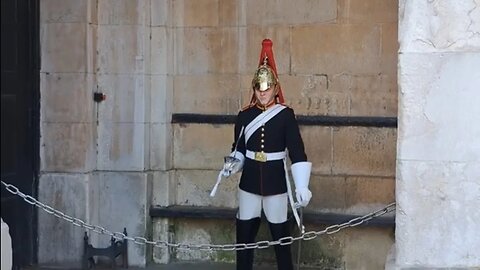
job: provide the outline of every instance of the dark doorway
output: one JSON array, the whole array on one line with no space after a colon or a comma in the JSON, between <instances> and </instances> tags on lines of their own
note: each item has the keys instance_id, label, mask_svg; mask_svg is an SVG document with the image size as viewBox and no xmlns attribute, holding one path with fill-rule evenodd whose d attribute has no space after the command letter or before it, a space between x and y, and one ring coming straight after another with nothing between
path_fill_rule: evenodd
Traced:
<instances>
[{"instance_id":1,"label":"dark doorway","mask_svg":"<svg viewBox=\"0 0 480 270\"><path fill-rule=\"evenodd\" d=\"M39 157L39 56L39 11L38 0L1 0L1 158L1 180L16 186L24 193L36 197ZM9 226L12 239L14 270L36 263L37 236L36 227L36 209L21 198L8 192L2 184L1 195L1 217Z\"/></svg>"}]
</instances>

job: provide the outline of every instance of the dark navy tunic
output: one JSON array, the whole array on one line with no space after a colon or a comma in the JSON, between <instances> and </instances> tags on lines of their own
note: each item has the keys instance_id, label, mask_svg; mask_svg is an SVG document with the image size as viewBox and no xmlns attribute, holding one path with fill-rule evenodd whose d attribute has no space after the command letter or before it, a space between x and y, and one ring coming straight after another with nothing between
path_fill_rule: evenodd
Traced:
<instances>
[{"instance_id":1,"label":"dark navy tunic","mask_svg":"<svg viewBox=\"0 0 480 270\"><path fill-rule=\"evenodd\" d=\"M256 130L249 139L247 145L245 145L245 134L241 136L238 143L237 150L245 156L245 160L239 186L243 190L252 193L264 196L280 194L287 192L287 188L285 178L285 172L283 160L278 160L263 162L250 159L246 157L246 150L257 152L263 151L267 153L284 151L288 148L288 154L292 164L303 161L307 161L307 157L304 148L304 144L299 129L293 109L287 107L281 111L264 125ZM235 138L232 149L233 152L242 127L246 127L253 119L264 111L256 106L251 106L239 112L235 123L234 136Z\"/></svg>"}]
</instances>

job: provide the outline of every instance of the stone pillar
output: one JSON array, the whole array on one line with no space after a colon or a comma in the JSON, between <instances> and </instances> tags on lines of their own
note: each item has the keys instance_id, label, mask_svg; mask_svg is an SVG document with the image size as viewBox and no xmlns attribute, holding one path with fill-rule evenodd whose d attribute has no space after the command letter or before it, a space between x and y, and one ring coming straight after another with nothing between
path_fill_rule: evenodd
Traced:
<instances>
[{"instance_id":1,"label":"stone pillar","mask_svg":"<svg viewBox=\"0 0 480 270\"><path fill-rule=\"evenodd\" d=\"M399 112L397 160L396 262L396 269L451 268L474 268L480 265L480 198L480 0L411 1L401 0L399 16Z\"/></svg>"}]
</instances>

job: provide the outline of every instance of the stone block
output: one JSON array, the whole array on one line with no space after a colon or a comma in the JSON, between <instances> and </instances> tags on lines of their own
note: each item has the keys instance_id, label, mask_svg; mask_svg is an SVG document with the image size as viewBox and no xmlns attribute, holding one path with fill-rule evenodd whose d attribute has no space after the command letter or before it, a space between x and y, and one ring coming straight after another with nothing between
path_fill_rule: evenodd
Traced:
<instances>
[{"instance_id":1,"label":"stone block","mask_svg":"<svg viewBox=\"0 0 480 270\"><path fill-rule=\"evenodd\" d=\"M357 76L341 75L337 78L340 80L346 79L351 81L351 87L349 88L350 96L350 115L355 116L374 116L378 117L382 116L389 117L395 117L397 114L397 82L396 75L393 76L380 74L378 75L361 75ZM337 86L335 81L333 88Z\"/></svg>"},{"instance_id":2,"label":"stone block","mask_svg":"<svg viewBox=\"0 0 480 270\"><path fill-rule=\"evenodd\" d=\"M84 73L40 73L41 89L41 122L86 123L92 123L94 119L93 92L94 88L92 75Z\"/></svg>"},{"instance_id":3,"label":"stone block","mask_svg":"<svg viewBox=\"0 0 480 270\"><path fill-rule=\"evenodd\" d=\"M350 213L361 214L366 214L378 210L395 201L395 178L373 177L353 177L346 177L346 183L345 198L347 211Z\"/></svg>"},{"instance_id":4,"label":"stone block","mask_svg":"<svg viewBox=\"0 0 480 270\"><path fill-rule=\"evenodd\" d=\"M173 127L174 167L178 169L203 169L220 170L223 165L223 157L230 154L233 141L233 125L192 124L175 124Z\"/></svg>"},{"instance_id":5,"label":"stone block","mask_svg":"<svg viewBox=\"0 0 480 270\"><path fill-rule=\"evenodd\" d=\"M95 151L94 123L41 123L40 152L40 167L42 172L89 172L95 169L96 164Z\"/></svg>"},{"instance_id":6,"label":"stone block","mask_svg":"<svg viewBox=\"0 0 480 270\"><path fill-rule=\"evenodd\" d=\"M87 73L92 74L96 73L97 67L97 63L98 57L97 53L98 39L98 26L94 24L90 23L89 23L86 28L86 49L87 53L86 58L87 56L86 65L87 65L86 69Z\"/></svg>"},{"instance_id":7,"label":"stone block","mask_svg":"<svg viewBox=\"0 0 480 270\"><path fill-rule=\"evenodd\" d=\"M480 11L478 8L478 2L472 1L458 1L422 2L420 3L404 1L400 1L399 18L400 51L403 53L410 52L429 52L433 53L444 52L471 52L480 50L480 36L474 33L480 32Z\"/></svg>"},{"instance_id":8,"label":"stone block","mask_svg":"<svg viewBox=\"0 0 480 270\"><path fill-rule=\"evenodd\" d=\"M377 25L361 24L350 24L344 25L330 24L312 26L296 27L291 30L291 72L295 74L326 74L331 75L341 73L370 74L376 74L382 72L380 68L381 42L381 27Z\"/></svg>"},{"instance_id":9,"label":"stone block","mask_svg":"<svg viewBox=\"0 0 480 270\"><path fill-rule=\"evenodd\" d=\"M100 122L98 126L98 138L97 144L98 146L97 161L98 170L128 171L142 171L149 166L148 161L145 156L149 154L147 150L149 142L150 126L143 123L122 123Z\"/></svg>"},{"instance_id":10,"label":"stone block","mask_svg":"<svg viewBox=\"0 0 480 270\"><path fill-rule=\"evenodd\" d=\"M150 0L150 10L151 24L152 28L158 26L172 26L173 15L172 8L173 10L171 3L173 2L169 0Z\"/></svg>"},{"instance_id":11,"label":"stone block","mask_svg":"<svg viewBox=\"0 0 480 270\"><path fill-rule=\"evenodd\" d=\"M174 231L174 227L171 223L169 219L156 218L152 220L152 239L156 241L162 241L172 243L174 237L173 233ZM154 263L163 264L167 264L173 259L171 255L173 252L173 248L161 247L154 247L152 253L152 258Z\"/></svg>"},{"instance_id":12,"label":"stone block","mask_svg":"<svg viewBox=\"0 0 480 270\"><path fill-rule=\"evenodd\" d=\"M282 1L270 0L246 0L246 25L292 25L315 24L330 22L335 21L337 14L337 1L333 0L310 1L306 0L290 1L286 0Z\"/></svg>"},{"instance_id":13,"label":"stone block","mask_svg":"<svg viewBox=\"0 0 480 270\"><path fill-rule=\"evenodd\" d=\"M318 126L300 126L300 130L305 147L305 150L309 161L312 162L312 174L331 174L332 166L332 130L330 127Z\"/></svg>"},{"instance_id":14,"label":"stone block","mask_svg":"<svg viewBox=\"0 0 480 270\"><path fill-rule=\"evenodd\" d=\"M92 25L98 25L98 9L97 0L87 0L87 19L89 24Z\"/></svg>"},{"instance_id":15,"label":"stone block","mask_svg":"<svg viewBox=\"0 0 480 270\"><path fill-rule=\"evenodd\" d=\"M173 154L172 150L173 140L173 132L171 124L167 123L165 124L155 123L151 123L150 126L150 149L148 150L150 154L150 169L155 170L168 170L172 169L173 165Z\"/></svg>"},{"instance_id":16,"label":"stone block","mask_svg":"<svg viewBox=\"0 0 480 270\"><path fill-rule=\"evenodd\" d=\"M177 1L173 1L173 13L177 15L173 19L173 25L176 27L209 27L230 26L234 26L238 25L237 19L238 17L238 1L234 0L179 0Z\"/></svg>"},{"instance_id":17,"label":"stone block","mask_svg":"<svg viewBox=\"0 0 480 270\"><path fill-rule=\"evenodd\" d=\"M150 238L147 230L150 226L149 209L151 199L150 196L152 188L151 183L146 173L117 172L99 172L92 175L92 181L88 189L89 193L90 213L92 223L99 225L113 232L122 232L125 227L129 236ZM128 256L129 266L145 267L146 259L146 245L137 245L131 242L128 244ZM106 235L90 234L92 245L99 247L105 247L110 245L110 237Z\"/></svg>"},{"instance_id":18,"label":"stone block","mask_svg":"<svg viewBox=\"0 0 480 270\"><path fill-rule=\"evenodd\" d=\"M262 47L262 41L267 38L272 40L274 56L276 64L277 71L279 75L286 74L290 74L290 70L291 62L290 58L291 48L290 44L291 30L288 26L250 26L239 29L239 52L238 65L240 74L248 74L250 82L248 82L248 87L250 87L252 77L259 64L260 55Z\"/></svg>"},{"instance_id":19,"label":"stone block","mask_svg":"<svg viewBox=\"0 0 480 270\"><path fill-rule=\"evenodd\" d=\"M190 219L176 219L171 228L173 235L173 242L177 243L194 244L231 244L235 243L235 222L233 219L228 221L218 220ZM191 250L176 249L172 251L171 256L173 260L184 261L206 261L229 262L234 262L235 258L235 251L213 251Z\"/></svg>"},{"instance_id":20,"label":"stone block","mask_svg":"<svg viewBox=\"0 0 480 270\"><path fill-rule=\"evenodd\" d=\"M147 89L150 77L140 74L101 74L97 76L99 90L107 95L107 99L98 105L98 121L102 122L125 123L141 123L145 122L147 113L145 104L149 104L149 100L146 100L146 92L150 89Z\"/></svg>"},{"instance_id":21,"label":"stone block","mask_svg":"<svg viewBox=\"0 0 480 270\"><path fill-rule=\"evenodd\" d=\"M144 21L149 23L149 20L147 20L147 16L150 16L149 1L145 0L139 0L135 1L127 0L98 0L98 14L102 14L98 18L98 24L105 25L143 25Z\"/></svg>"},{"instance_id":22,"label":"stone block","mask_svg":"<svg viewBox=\"0 0 480 270\"><path fill-rule=\"evenodd\" d=\"M294 262L300 261L301 265L307 265L313 269L343 269L344 264L343 257L343 251L345 247L345 231L341 231L334 234L322 234L313 240L296 242L292 245L292 254L294 258ZM306 225L306 232L314 231L317 232L324 230L327 225L307 224ZM294 230L293 234L295 237L298 232ZM300 248L297 246L300 244ZM299 250L300 254L298 255Z\"/></svg>"},{"instance_id":23,"label":"stone block","mask_svg":"<svg viewBox=\"0 0 480 270\"><path fill-rule=\"evenodd\" d=\"M152 74L161 75L172 74L174 65L173 56L173 31L171 28L163 27L152 27L150 37L146 42L150 44L151 48L150 53L150 58L151 64L149 73Z\"/></svg>"},{"instance_id":24,"label":"stone block","mask_svg":"<svg viewBox=\"0 0 480 270\"><path fill-rule=\"evenodd\" d=\"M144 39L150 34L150 30L142 26L132 25L98 25L98 36L97 61L98 65L97 70L98 74L125 73L143 73L145 70L145 55L146 51L144 47Z\"/></svg>"},{"instance_id":25,"label":"stone block","mask_svg":"<svg viewBox=\"0 0 480 270\"><path fill-rule=\"evenodd\" d=\"M151 123L157 123L166 124L171 122L172 111L174 107L173 82L173 76L157 75L151 75L150 78L150 96L149 100L150 114L150 119Z\"/></svg>"},{"instance_id":26,"label":"stone block","mask_svg":"<svg viewBox=\"0 0 480 270\"><path fill-rule=\"evenodd\" d=\"M393 77L397 78L398 64L398 53L399 49L398 36L398 22L393 22L391 23L385 23L381 25L382 36L381 55L381 64L382 74L386 74Z\"/></svg>"},{"instance_id":27,"label":"stone block","mask_svg":"<svg viewBox=\"0 0 480 270\"><path fill-rule=\"evenodd\" d=\"M400 160L397 165L397 209L396 213L397 227L396 239L397 255L396 259L398 264L405 266L416 266L420 263L434 267L455 266L451 263L462 262L462 267L473 267L479 265L478 254L480 239L478 232L480 221L480 214L475 207L480 203L478 179L480 165L479 161L466 163L454 161L450 162L438 161L408 161ZM408 233L413 231L417 233Z\"/></svg>"},{"instance_id":28,"label":"stone block","mask_svg":"<svg viewBox=\"0 0 480 270\"><path fill-rule=\"evenodd\" d=\"M81 266L81 260L83 252L83 240L85 229L76 226L60 218L58 218L42 210L38 210L38 263L41 265L54 265L67 266L77 268ZM89 222L88 217L87 203L88 199L87 189L89 184L90 174L72 174L50 173L45 173L40 175L38 191L38 200L45 204L70 216Z\"/></svg>"},{"instance_id":29,"label":"stone block","mask_svg":"<svg viewBox=\"0 0 480 270\"><path fill-rule=\"evenodd\" d=\"M87 45L85 41L87 36L86 31L87 27L85 23L50 23L46 24L42 24L40 30L41 56L41 72L85 72L87 68Z\"/></svg>"},{"instance_id":30,"label":"stone block","mask_svg":"<svg viewBox=\"0 0 480 270\"><path fill-rule=\"evenodd\" d=\"M320 212L344 212L346 204L346 198L345 196L347 188L345 177L337 176L328 176L312 175L310 181L309 187L312 193L312 199L307 207L308 209Z\"/></svg>"},{"instance_id":31,"label":"stone block","mask_svg":"<svg viewBox=\"0 0 480 270\"><path fill-rule=\"evenodd\" d=\"M396 130L388 128L345 127L343 128L334 129L333 134L333 166L332 170L333 174L365 175L366 176L391 176L395 175L396 152Z\"/></svg>"},{"instance_id":32,"label":"stone block","mask_svg":"<svg viewBox=\"0 0 480 270\"><path fill-rule=\"evenodd\" d=\"M296 114L307 115L349 115L350 99L348 94L344 92L330 91L327 88L329 83L326 75L291 76L285 75L280 77L282 88L285 98L287 104L295 109Z\"/></svg>"},{"instance_id":33,"label":"stone block","mask_svg":"<svg viewBox=\"0 0 480 270\"><path fill-rule=\"evenodd\" d=\"M394 242L394 233L393 229L375 228L357 228L346 229L345 234L345 242L344 253L345 269L374 270L381 270L385 269L385 264L389 250Z\"/></svg>"},{"instance_id":34,"label":"stone block","mask_svg":"<svg viewBox=\"0 0 480 270\"><path fill-rule=\"evenodd\" d=\"M400 59L400 65L399 78L401 86L399 100L399 109L402 113L399 119L398 127L398 159L407 160L456 161L461 162L476 161L480 160L480 144L478 140L480 133L480 125L471 123L480 123L480 96L478 92L478 86L480 82L480 54L476 53L440 53L438 54L401 54Z\"/></svg>"},{"instance_id":35,"label":"stone block","mask_svg":"<svg viewBox=\"0 0 480 270\"><path fill-rule=\"evenodd\" d=\"M151 204L154 206L168 206L176 203L176 188L177 187L175 178L175 172L172 170L168 171L155 171L151 173L152 181L152 200Z\"/></svg>"},{"instance_id":36,"label":"stone block","mask_svg":"<svg viewBox=\"0 0 480 270\"><path fill-rule=\"evenodd\" d=\"M397 22L398 18L398 0L389 1L377 0L358 1L344 0L338 0L338 17L337 22L344 24L350 24L377 23L382 23Z\"/></svg>"},{"instance_id":37,"label":"stone block","mask_svg":"<svg viewBox=\"0 0 480 270\"><path fill-rule=\"evenodd\" d=\"M173 106L176 113L224 114L237 115L242 106L239 102L239 81L238 76L229 74L227 75L206 74L204 75L180 75L174 77Z\"/></svg>"},{"instance_id":38,"label":"stone block","mask_svg":"<svg viewBox=\"0 0 480 270\"><path fill-rule=\"evenodd\" d=\"M88 1L68 0L44 0L40 2L40 23L86 23L87 21L88 8L89 4Z\"/></svg>"},{"instance_id":39,"label":"stone block","mask_svg":"<svg viewBox=\"0 0 480 270\"><path fill-rule=\"evenodd\" d=\"M176 204L181 205L209 206L230 207L237 207L237 189L240 176L240 173L227 178L223 178L221 183L218 187L215 197L210 197L209 195L216 182L219 171L213 170L177 170L175 177L176 181L177 199Z\"/></svg>"},{"instance_id":40,"label":"stone block","mask_svg":"<svg viewBox=\"0 0 480 270\"><path fill-rule=\"evenodd\" d=\"M228 74L237 73L238 68L235 63L238 61L238 28L176 28L174 43L176 47L175 54L175 74L181 75L188 74L205 74L209 73Z\"/></svg>"}]
</instances>

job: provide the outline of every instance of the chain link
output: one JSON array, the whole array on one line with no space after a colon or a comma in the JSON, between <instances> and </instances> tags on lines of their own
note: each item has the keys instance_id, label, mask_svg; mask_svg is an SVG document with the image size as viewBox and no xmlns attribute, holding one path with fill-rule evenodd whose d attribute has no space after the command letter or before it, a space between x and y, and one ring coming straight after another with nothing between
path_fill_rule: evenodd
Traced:
<instances>
[{"instance_id":1,"label":"chain link","mask_svg":"<svg viewBox=\"0 0 480 270\"><path fill-rule=\"evenodd\" d=\"M395 210L395 202L391 203L382 209L363 216L354 218L346 222L329 226L323 230L319 231L313 231L305 232L299 236L295 237L289 236L281 238L275 241L267 241L265 240L247 244L243 243L229 244L220 245L216 244L198 244L172 243L165 241L155 241L149 240L143 237L131 237L121 232L112 232L100 226L88 224L80 219L72 217L43 203L40 202L31 196L23 193L15 186L1 181L1 182L9 192L22 198L26 202L37 207L54 216L67 221L78 227L87 229L96 233L110 236L118 240L128 240L140 245L150 245L161 248L174 248L182 250L222 251L231 251L253 249L264 249L276 245L290 245L297 241L302 240L307 241L312 240L323 234L333 234L347 228L358 226L370 220L381 216Z\"/></svg>"}]
</instances>

